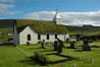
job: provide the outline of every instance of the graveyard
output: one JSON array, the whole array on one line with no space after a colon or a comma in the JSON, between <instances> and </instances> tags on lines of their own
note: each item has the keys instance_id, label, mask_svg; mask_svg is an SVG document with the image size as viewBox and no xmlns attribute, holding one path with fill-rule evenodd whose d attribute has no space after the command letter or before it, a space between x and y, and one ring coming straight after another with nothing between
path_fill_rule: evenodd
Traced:
<instances>
[{"instance_id":1,"label":"graveyard","mask_svg":"<svg viewBox=\"0 0 100 67\"><path fill-rule=\"evenodd\" d=\"M17 45L16 47L10 46L4 46L0 47L0 67L34 67L32 66L37 67L98 67L100 66L99 61L100 63L100 48L98 47L92 47L92 50L90 51L83 51L82 48L83 43L81 40L80 42L76 42L75 44L75 48L77 49L67 48L65 48L70 46L70 43L64 43L66 44L63 46L66 46L62 48L62 53L61 53L58 55L56 55L57 51L54 51L54 47L52 45L48 45L44 44L44 47L46 48L42 48L41 45L42 44L26 45ZM52 64L45 65L42 65L41 63L30 58L32 56L34 56L35 52L42 54L49 60L53 62L56 62ZM97 42L89 43L90 46L95 46L93 45L100 46L99 43L100 43L99 41L95 41ZM55 63L57 62L57 61L66 60L67 58L67 61L61 62ZM69 58L70 57L74 58L72 60L68 60ZM66 57L62 57L64 56L68 56ZM61 56L62 54L63 56Z\"/></svg>"},{"instance_id":2,"label":"graveyard","mask_svg":"<svg viewBox=\"0 0 100 67\"><path fill-rule=\"evenodd\" d=\"M75 0L77 1L69 0L0 0L0 67L100 67L100 18L100 0Z\"/></svg>"},{"instance_id":3,"label":"graveyard","mask_svg":"<svg viewBox=\"0 0 100 67\"><path fill-rule=\"evenodd\" d=\"M86 46L88 47L92 47L91 50L87 51L84 51L82 47L83 45L83 41L79 41L74 44L73 42L71 43L67 43L69 42L64 43L65 48L64 46L62 49L61 55L60 53L58 56L56 49L57 49L56 47L54 51L54 46L50 45L46 45L46 43L42 43L42 46L40 42L40 44L20 45L15 46L17 45L11 46L13 45L7 46L0 46L0 67L34 67L32 66L37 67L95 67L93 66L98 67L100 66L99 61L100 63L100 41L99 39L97 40L92 42L87 45L87 42L84 43L86 43L85 48ZM4 35L0 34L0 41L5 43L8 42L7 38L13 37L11 36L13 35L9 36L6 34L11 33L12 29L10 28L4 28L6 29L1 28L0 31L3 32ZM46 65L42 64L39 62L29 57L31 57L35 55L35 51L36 52L41 55L42 54L43 56L42 57L47 59L50 62ZM92 33L88 30L91 30L89 29L86 31L84 32L88 32L87 31L92 34L91 36L95 36L94 35L93 33L97 34L98 31L99 33L99 28L97 29L96 27L97 31L93 32ZM74 33L69 31L69 32L72 36ZM78 30L74 31L76 32L75 34L79 33L78 32ZM86 36L88 36L87 33ZM93 26L92 28L94 29ZM81 35L80 31L79 32ZM80 29L79 27L78 29ZM70 30L69 28L68 30ZM6 39L3 39L4 38Z\"/></svg>"}]
</instances>

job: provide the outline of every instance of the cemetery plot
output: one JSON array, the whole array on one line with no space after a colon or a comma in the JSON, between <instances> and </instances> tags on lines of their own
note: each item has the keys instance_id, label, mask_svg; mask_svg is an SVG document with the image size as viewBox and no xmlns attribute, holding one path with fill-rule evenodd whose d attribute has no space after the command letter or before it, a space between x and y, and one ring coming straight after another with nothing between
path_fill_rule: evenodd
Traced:
<instances>
[{"instance_id":1,"label":"cemetery plot","mask_svg":"<svg viewBox=\"0 0 100 67\"><path fill-rule=\"evenodd\" d=\"M68 56L55 53L44 54L46 55L36 52L33 54L35 55L30 57L30 58L35 61L39 63L39 64L46 65L51 64L55 64L63 62L67 62L68 61L76 59L75 58Z\"/></svg>"},{"instance_id":2,"label":"cemetery plot","mask_svg":"<svg viewBox=\"0 0 100 67\"><path fill-rule=\"evenodd\" d=\"M51 53L53 54L46 54L47 57L49 61L48 64L54 64L58 63L65 62L72 60L74 60L74 58L69 56L59 54L59 55L55 53Z\"/></svg>"},{"instance_id":3,"label":"cemetery plot","mask_svg":"<svg viewBox=\"0 0 100 67\"><path fill-rule=\"evenodd\" d=\"M52 62L60 60L68 59L68 58L55 55L48 55L47 57L49 61L53 61ZM56 58L55 59L55 57L56 57Z\"/></svg>"}]
</instances>

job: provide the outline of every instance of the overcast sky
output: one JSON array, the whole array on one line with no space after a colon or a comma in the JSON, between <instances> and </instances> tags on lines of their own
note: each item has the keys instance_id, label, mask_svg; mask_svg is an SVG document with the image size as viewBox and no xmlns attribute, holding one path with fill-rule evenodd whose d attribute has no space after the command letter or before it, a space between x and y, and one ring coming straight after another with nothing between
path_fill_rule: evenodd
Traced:
<instances>
[{"instance_id":1,"label":"overcast sky","mask_svg":"<svg viewBox=\"0 0 100 67\"><path fill-rule=\"evenodd\" d=\"M71 25L76 25L80 26L85 24L89 25L100 26L100 0L0 0L0 19L31 19L44 20L48 20L52 21L53 17L54 18L56 7L56 5L58 5L58 9L60 16L61 16L63 21L62 24Z\"/></svg>"}]
</instances>

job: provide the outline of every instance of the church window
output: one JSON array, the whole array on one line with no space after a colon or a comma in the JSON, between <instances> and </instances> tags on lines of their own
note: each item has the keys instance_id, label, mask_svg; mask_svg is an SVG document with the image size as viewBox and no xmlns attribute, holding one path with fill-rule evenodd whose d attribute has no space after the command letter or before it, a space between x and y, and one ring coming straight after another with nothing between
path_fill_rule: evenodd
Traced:
<instances>
[{"instance_id":1,"label":"church window","mask_svg":"<svg viewBox=\"0 0 100 67\"><path fill-rule=\"evenodd\" d=\"M47 34L47 38L49 41L49 34Z\"/></svg>"},{"instance_id":2,"label":"church window","mask_svg":"<svg viewBox=\"0 0 100 67\"><path fill-rule=\"evenodd\" d=\"M57 39L57 34L55 34L55 39Z\"/></svg>"},{"instance_id":3,"label":"church window","mask_svg":"<svg viewBox=\"0 0 100 67\"><path fill-rule=\"evenodd\" d=\"M29 33L27 36L27 40L31 41L29 40L31 40L31 35Z\"/></svg>"},{"instance_id":4,"label":"church window","mask_svg":"<svg viewBox=\"0 0 100 67\"><path fill-rule=\"evenodd\" d=\"M41 35L39 33L38 35L38 40L42 39L41 38Z\"/></svg>"}]
</instances>

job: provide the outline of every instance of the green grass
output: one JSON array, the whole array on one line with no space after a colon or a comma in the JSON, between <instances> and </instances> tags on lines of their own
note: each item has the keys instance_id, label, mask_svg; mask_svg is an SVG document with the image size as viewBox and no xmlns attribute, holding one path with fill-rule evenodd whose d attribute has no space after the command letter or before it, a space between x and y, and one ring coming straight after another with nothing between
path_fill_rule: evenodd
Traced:
<instances>
[{"instance_id":1,"label":"green grass","mask_svg":"<svg viewBox=\"0 0 100 67\"><path fill-rule=\"evenodd\" d=\"M47 57L49 61L56 61L60 60L69 59L67 58L55 55L48 55Z\"/></svg>"},{"instance_id":2,"label":"green grass","mask_svg":"<svg viewBox=\"0 0 100 67\"><path fill-rule=\"evenodd\" d=\"M17 67L21 67L23 65L21 64L25 65L19 61L21 61L25 59L27 59L27 57L23 54L17 50L13 47L9 46L10 47L6 46L4 47L0 47L0 67L15 67L15 66Z\"/></svg>"},{"instance_id":3,"label":"green grass","mask_svg":"<svg viewBox=\"0 0 100 67\"><path fill-rule=\"evenodd\" d=\"M8 38L12 38L14 36L12 35L9 36L8 33L12 33L13 31L13 29L11 28L0 28L0 43L8 43Z\"/></svg>"},{"instance_id":4,"label":"green grass","mask_svg":"<svg viewBox=\"0 0 100 67\"><path fill-rule=\"evenodd\" d=\"M17 47L22 49L30 55L28 56L26 55L15 48L10 46L6 46L0 47L0 67L49 67L47 66L42 66L34 61L29 61L31 60L27 57L34 55L34 52L39 52L44 54L55 53L57 52L55 51L53 51L53 47L51 46L46 46L46 49L39 48L42 46L39 44L35 44L37 45L26 46L28 45L20 45ZM81 47L82 43L83 42L80 42L76 43L76 47L79 49L71 49L63 48L63 52L62 53L63 55L67 55L68 52L70 57L71 56L75 58L77 58L71 61L61 63L49 65L51 67L72 67L73 62L76 66L77 67L100 67L100 54L98 53L100 50L100 48L93 48L93 51L82 51ZM46 56L51 60L54 61L64 59L63 57L59 57L54 55L48 55L50 56ZM93 42L95 43L91 43L88 45L93 45L98 44L99 47L100 45L99 46L100 42ZM93 64L92 62L91 64L91 58L95 59L94 60ZM79 56L81 56L81 59L78 59ZM69 46L69 44L66 44L66 46Z\"/></svg>"},{"instance_id":5,"label":"green grass","mask_svg":"<svg viewBox=\"0 0 100 67\"><path fill-rule=\"evenodd\" d=\"M13 31L13 29L11 28L0 28L0 32L7 33L12 33Z\"/></svg>"}]
</instances>

